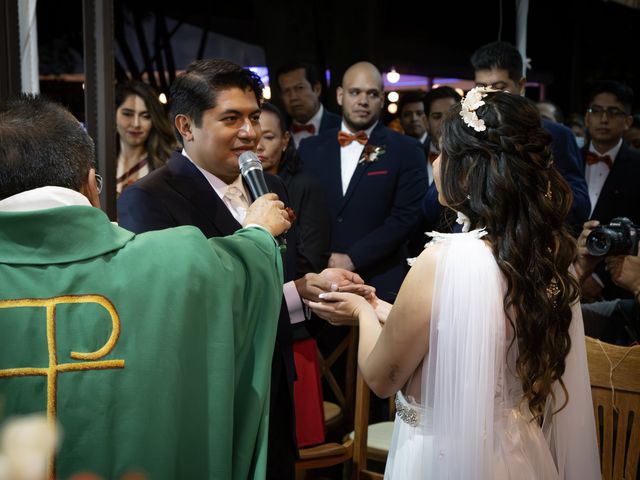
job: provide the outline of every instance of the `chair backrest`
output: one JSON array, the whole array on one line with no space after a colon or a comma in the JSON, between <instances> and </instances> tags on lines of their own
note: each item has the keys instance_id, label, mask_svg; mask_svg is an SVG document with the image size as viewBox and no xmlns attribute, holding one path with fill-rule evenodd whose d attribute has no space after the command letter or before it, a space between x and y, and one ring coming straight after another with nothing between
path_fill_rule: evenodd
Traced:
<instances>
[{"instance_id":1,"label":"chair backrest","mask_svg":"<svg viewBox=\"0 0 640 480\"><path fill-rule=\"evenodd\" d=\"M354 436L352 466L352 480L383 480L383 475L379 473L371 471L367 469L367 445L369 420L370 390L359 370L357 371L354 423Z\"/></svg>"},{"instance_id":2,"label":"chair backrest","mask_svg":"<svg viewBox=\"0 0 640 480\"><path fill-rule=\"evenodd\" d=\"M318 350L320 369L322 378L335 398L336 402L342 411L342 422L345 431L350 431L353 420L353 409L355 390L355 372L357 368L357 354L358 330L355 326L349 328L348 333L330 353L325 356ZM342 371L337 372L338 368Z\"/></svg>"},{"instance_id":3,"label":"chair backrest","mask_svg":"<svg viewBox=\"0 0 640 480\"><path fill-rule=\"evenodd\" d=\"M357 356L358 329L354 326L349 329L348 333L326 358L318 350L321 374L326 381L344 413L343 418L351 418L354 407L355 375ZM326 443L298 449L299 457L296 463L297 478L304 478L306 471L311 470L330 467L341 464L345 464L352 459L353 449L353 443L351 439L346 438L339 443L327 439ZM346 369L344 385L341 385L340 377L336 378L332 370L341 364ZM347 357L344 362L337 361L343 356Z\"/></svg>"},{"instance_id":4,"label":"chair backrest","mask_svg":"<svg viewBox=\"0 0 640 480\"><path fill-rule=\"evenodd\" d=\"M595 417L603 480L616 479L636 479L640 454L640 346L627 347L615 346L586 336L587 354Z\"/></svg>"}]
</instances>

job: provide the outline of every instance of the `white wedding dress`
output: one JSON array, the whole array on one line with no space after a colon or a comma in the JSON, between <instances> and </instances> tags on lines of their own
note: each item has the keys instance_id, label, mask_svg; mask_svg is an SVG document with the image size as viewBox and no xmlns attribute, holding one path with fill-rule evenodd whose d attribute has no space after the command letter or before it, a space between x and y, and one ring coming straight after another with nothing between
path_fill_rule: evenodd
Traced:
<instances>
[{"instance_id":1,"label":"white wedding dress","mask_svg":"<svg viewBox=\"0 0 640 480\"><path fill-rule=\"evenodd\" d=\"M534 422L522 395L521 385L514 373L517 345L512 343L513 333L503 309L506 282L488 245L481 238L485 231L477 230L468 233L436 234L430 244L439 244L435 284L433 295L429 350L423 362L421 395L423 400L417 403L399 392L397 396L398 409L385 475L385 480L439 479L535 480L550 479L594 480L601 479L580 304L574 305L570 330L571 344L563 380L569 394L569 401L564 409L552 416L564 403L565 396L558 382L554 387L555 396L548 399L543 427Z\"/></svg>"}]
</instances>

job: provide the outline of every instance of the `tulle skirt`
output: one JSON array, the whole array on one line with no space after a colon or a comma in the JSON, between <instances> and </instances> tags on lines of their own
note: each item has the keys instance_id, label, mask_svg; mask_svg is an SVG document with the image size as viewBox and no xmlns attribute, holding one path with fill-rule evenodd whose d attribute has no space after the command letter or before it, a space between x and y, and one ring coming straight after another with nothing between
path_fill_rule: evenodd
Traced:
<instances>
[{"instance_id":1,"label":"tulle skirt","mask_svg":"<svg viewBox=\"0 0 640 480\"><path fill-rule=\"evenodd\" d=\"M558 480L559 476L553 458L539 426L530 420L530 415L523 414L516 408L504 410L501 416L496 419L495 437L493 464L491 480ZM432 467L434 451L433 437L428 434L431 410L427 411L422 407L410 402L399 391L397 395L398 413L395 418L393 437L385 471L385 480L413 480L434 478ZM402 412L413 411L414 418L418 417L420 426L426 422L427 428L412 425L401 417L411 416ZM454 461L464 462L463 457Z\"/></svg>"}]
</instances>

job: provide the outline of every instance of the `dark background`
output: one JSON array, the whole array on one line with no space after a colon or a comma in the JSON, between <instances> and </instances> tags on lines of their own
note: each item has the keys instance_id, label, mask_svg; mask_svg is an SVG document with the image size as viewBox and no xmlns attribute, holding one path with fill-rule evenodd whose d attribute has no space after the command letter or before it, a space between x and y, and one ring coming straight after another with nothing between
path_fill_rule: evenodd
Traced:
<instances>
[{"instance_id":1,"label":"dark background","mask_svg":"<svg viewBox=\"0 0 640 480\"><path fill-rule=\"evenodd\" d=\"M152 18L156 23L156 39L144 46L148 53L147 70L162 70L169 72L156 81L159 90L166 90L175 73L172 64L184 64L197 57L208 40L206 32L214 32L260 46L265 50L266 62L271 72L290 60L307 60L331 70L332 82L324 100L329 109L337 111L334 92L337 81L349 65L360 60L369 60L384 71L393 65L401 73L471 79L473 74L467 59L477 46L499 39L515 42L516 2L495 0L480 2L434 2L326 0L292 0L230 2L198 1L164 3L150 0L131 1L115 0L114 7L115 48L122 49L124 42L123 27L138 29L142 20ZM633 111L640 110L640 84L638 80L640 9L600 0L532 0L529 5L527 51L533 68L527 74L529 81L544 84L544 90L528 89L527 95L537 101L542 95L559 106L564 113L584 112L590 85L598 79L609 78L624 81L637 92ZM40 57L40 73L50 80L42 81L42 91L63 101L81 118L83 110L81 83L56 81L55 75L73 72L82 62L82 5L80 0L69 0L64 2L40 1L37 8ZM192 58L176 58L166 46L170 32L161 33L168 18L197 26L201 33L194 45ZM116 63L116 75L121 80L126 75L137 77L145 70L144 62Z\"/></svg>"}]
</instances>

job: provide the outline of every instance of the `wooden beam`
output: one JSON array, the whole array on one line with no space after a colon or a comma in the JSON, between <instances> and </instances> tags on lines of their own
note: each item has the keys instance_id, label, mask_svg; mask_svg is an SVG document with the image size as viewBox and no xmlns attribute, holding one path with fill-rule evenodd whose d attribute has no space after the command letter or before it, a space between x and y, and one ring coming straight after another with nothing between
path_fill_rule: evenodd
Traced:
<instances>
[{"instance_id":1,"label":"wooden beam","mask_svg":"<svg viewBox=\"0 0 640 480\"><path fill-rule=\"evenodd\" d=\"M85 79L85 121L88 132L95 142L97 170L103 177L103 188L100 198L103 209L112 220L116 220L116 161L115 112L113 30L113 5L111 0L83 0L83 23Z\"/></svg>"}]
</instances>

